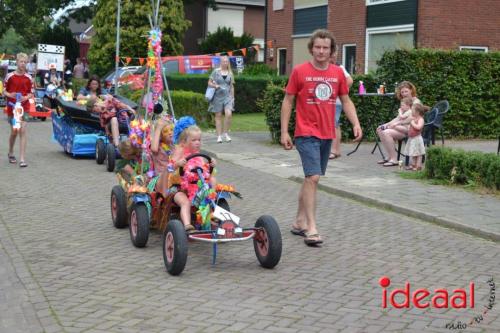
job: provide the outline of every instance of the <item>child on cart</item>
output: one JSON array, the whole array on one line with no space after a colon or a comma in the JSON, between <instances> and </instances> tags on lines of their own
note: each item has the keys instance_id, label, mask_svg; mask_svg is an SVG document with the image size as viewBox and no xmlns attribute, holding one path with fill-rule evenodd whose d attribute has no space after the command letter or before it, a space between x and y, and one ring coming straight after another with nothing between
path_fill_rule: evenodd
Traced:
<instances>
[{"instance_id":1,"label":"child on cart","mask_svg":"<svg viewBox=\"0 0 500 333\"><path fill-rule=\"evenodd\" d=\"M15 164L17 161L13 151L18 132L20 137L20 156L19 167L27 167L28 165L25 161L25 155L27 139L26 120L29 108L29 101L33 96L33 81L31 76L26 71L26 67L28 60L28 56L24 53L18 53L16 59L17 67L15 71L8 74L5 79L3 95L7 98L7 104L6 111L11 127L11 132L9 142L8 158L10 163ZM19 120L20 124L14 125L13 120L14 119L13 106L16 102L16 96L18 93L22 95L20 101L24 112Z\"/></svg>"},{"instance_id":2,"label":"child on cart","mask_svg":"<svg viewBox=\"0 0 500 333\"><path fill-rule=\"evenodd\" d=\"M155 177L153 180L152 188L157 192L164 194L168 191L170 174L168 167L174 150L173 139L173 133L174 125L170 116L164 116L155 123L151 140L151 148L152 170Z\"/></svg>"},{"instance_id":3,"label":"child on cart","mask_svg":"<svg viewBox=\"0 0 500 333\"><path fill-rule=\"evenodd\" d=\"M187 161L186 157L193 154L199 153L201 148L201 130L196 124L192 117L182 117L177 122L174 129L174 141L177 145L172 155L170 166L171 171L175 171L171 176L171 182L170 193L175 193L173 200L180 208L180 216L186 231L191 231L195 229L191 222L191 203L197 191L197 185L192 183L193 176L197 179L197 175L192 175L190 170L197 166L203 168L203 176L211 186L215 187L216 183L215 177L210 174L209 169L201 157L196 157ZM179 168L184 167L184 175L179 182L172 179L179 178ZM212 160L210 166L214 167L216 163L214 158Z\"/></svg>"},{"instance_id":4,"label":"child on cart","mask_svg":"<svg viewBox=\"0 0 500 333\"><path fill-rule=\"evenodd\" d=\"M120 140L120 133L128 133L129 129L128 122L129 124L129 117L136 114L135 110L128 105L120 101L116 98L110 95L106 95L104 100L98 99L94 100L90 99L87 103L87 111L91 112L98 113L100 117L100 124L105 129L107 134L111 133L112 138L112 142L115 147L118 147Z\"/></svg>"}]
</instances>

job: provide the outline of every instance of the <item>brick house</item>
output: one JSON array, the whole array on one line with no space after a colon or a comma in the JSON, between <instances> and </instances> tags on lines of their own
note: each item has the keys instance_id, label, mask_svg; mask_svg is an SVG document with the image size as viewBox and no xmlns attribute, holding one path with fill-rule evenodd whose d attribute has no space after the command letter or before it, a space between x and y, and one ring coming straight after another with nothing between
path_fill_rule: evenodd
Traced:
<instances>
[{"instance_id":1,"label":"brick house","mask_svg":"<svg viewBox=\"0 0 500 333\"><path fill-rule=\"evenodd\" d=\"M218 9L214 10L208 7L205 1L198 0L186 5L185 6L185 18L192 22L192 26L187 30L183 42L185 55L199 54L199 49L198 45L208 32L215 32L219 26L231 27L234 32L235 36L240 36L245 32L251 34L255 39L255 44L260 45L263 49L264 43L264 32L265 0L216 0ZM261 60L263 60L263 52L261 52Z\"/></svg>"},{"instance_id":2,"label":"brick house","mask_svg":"<svg viewBox=\"0 0 500 333\"><path fill-rule=\"evenodd\" d=\"M500 11L500 0L484 0L480 1L460 0L451 1L439 0L267 0L268 28L267 40L271 40L272 44L267 51L266 62L275 68L282 74L289 74L293 66L310 59L306 44L313 30L320 28L326 28L333 32L336 39L338 52L338 61L345 65L350 72L362 73L376 69L376 63L386 49L405 48L432 48L462 50L467 49L486 52L500 50L500 28L497 15Z\"/></svg>"}]
</instances>

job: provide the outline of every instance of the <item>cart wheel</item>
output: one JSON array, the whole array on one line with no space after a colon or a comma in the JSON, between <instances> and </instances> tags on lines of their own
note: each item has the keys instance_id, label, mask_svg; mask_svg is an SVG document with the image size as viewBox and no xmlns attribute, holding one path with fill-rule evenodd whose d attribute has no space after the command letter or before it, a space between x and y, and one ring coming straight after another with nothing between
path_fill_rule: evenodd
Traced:
<instances>
[{"instance_id":1,"label":"cart wheel","mask_svg":"<svg viewBox=\"0 0 500 333\"><path fill-rule=\"evenodd\" d=\"M259 228L256 232L254 239L254 247L257 258L262 267L269 268L274 268L280 261L282 250L282 241L280 229L276 221L272 216L264 215L259 217L255 224L255 228Z\"/></svg>"},{"instance_id":2,"label":"cart wheel","mask_svg":"<svg viewBox=\"0 0 500 333\"><path fill-rule=\"evenodd\" d=\"M181 274L185 267L187 261L188 247L187 238L184 226L180 220L170 220L163 235L163 256L166 269L168 273L175 276Z\"/></svg>"},{"instance_id":3,"label":"cart wheel","mask_svg":"<svg viewBox=\"0 0 500 333\"><path fill-rule=\"evenodd\" d=\"M119 228L125 228L127 225L127 205L126 196L125 192L121 186L117 185L113 187L111 194L111 212L112 220L114 227Z\"/></svg>"},{"instance_id":4,"label":"cart wheel","mask_svg":"<svg viewBox=\"0 0 500 333\"><path fill-rule=\"evenodd\" d=\"M37 117L38 119L42 121L46 121L46 117Z\"/></svg>"},{"instance_id":5,"label":"cart wheel","mask_svg":"<svg viewBox=\"0 0 500 333\"><path fill-rule=\"evenodd\" d=\"M230 206L226 199L224 198L222 198L217 201L217 205L224 209L228 211L230 211Z\"/></svg>"},{"instance_id":6,"label":"cart wheel","mask_svg":"<svg viewBox=\"0 0 500 333\"><path fill-rule=\"evenodd\" d=\"M96 149L96 156L95 154L97 164L103 164L104 161L106 157L106 147L103 140L102 139L98 139L96 142L95 151Z\"/></svg>"},{"instance_id":7,"label":"cart wheel","mask_svg":"<svg viewBox=\"0 0 500 333\"><path fill-rule=\"evenodd\" d=\"M106 165L107 171L112 172L114 171L115 167L116 154L114 145L110 143L108 143L108 145L106 147L106 153L107 161Z\"/></svg>"},{"instance_id":8,"label":"cart wheel","mask_svg":"<svg viewBox=\"0 0 500 333\"><path fill-rule=\"evenodd\" d=\"M147 208L144 204L138 203L140 204L134 204L131 211L130 216L129 228L131 240L135 247L141 248L145 246L148 240L149 234L149 216Z\"/></svg>"}]
</instances>

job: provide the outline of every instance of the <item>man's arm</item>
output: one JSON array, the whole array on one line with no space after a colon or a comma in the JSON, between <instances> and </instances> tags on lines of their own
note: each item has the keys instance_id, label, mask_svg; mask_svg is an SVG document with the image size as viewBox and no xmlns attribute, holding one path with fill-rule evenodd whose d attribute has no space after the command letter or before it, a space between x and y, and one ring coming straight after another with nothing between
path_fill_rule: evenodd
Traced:
<instances>
[{"instance_id":1,"label":"man's arm","mask_svg":"<svg viewBox=\"0 0 500 333\"><path fill-rule=\"evenodd\" d=\"M357 115L355 107L348 95L341 95L340 99L342 103L342 107L345 113L353 128L353 133L355 137L354 141L360 141L363 135L362 131Z\"/></svg>"},{"instance_id":2,"label":"man's arm","mask_svg":"<svg viewBox=\"0 0 500 333\"><path fill-rule=\"evenodd\" d=\"M284 149L288 150L293 148L293 143L291 138L288 132L289 123L292 111L292 108L295 96L289 94L285 94L284 101L283 99L281 110L281 137L280 141L284 148Z\"/></svg>"}]
</instances>

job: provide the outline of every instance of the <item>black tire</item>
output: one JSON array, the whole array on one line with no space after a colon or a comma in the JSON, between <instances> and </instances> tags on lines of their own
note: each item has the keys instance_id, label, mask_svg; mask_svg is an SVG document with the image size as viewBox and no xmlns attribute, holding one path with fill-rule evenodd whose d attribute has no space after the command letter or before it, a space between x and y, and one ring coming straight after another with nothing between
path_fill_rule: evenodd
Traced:
<instances>
[{"instance_id":1,"label":"black tire","mask_svg":"<svg viewBox=\"0 0 500 333\"><path fill-rule=\"evenodd\" d=\"M280 229L276 221L272 216L264 215L259 217L255 224L256 229L261 227L262 231L257 231L259 234L254 239L254 247L257 258L262 267L271 269L275 267L280 261L282 250L282 241Z\"/></svg>"},{"instance_id":2,"label":"black tire","mask_svg":"<svg viewBox=\"0 0 500 333\"><path fill-rule=\"evenodd\" d=\"M38 119L42 121L46 121L46 117L37 117Z\"/></svg>"},{"instance_id":3,"label":"black tire","mask_svg":"<svg viewBox=\"0 0 500 333\"><path fill-rule=\"evenodd\" d=\"M115 228L125 228L128 224L127 217L128 219L127 205L127 201L125 192L121 186L115 185L112 190L111 195L111 211L112 221Z\"/></svg>"},{"instance_id":4,"label":"black tire","mask_svg":"<svg viewBox=\"0 0 500 333\"><path fill-rule=\"evenodd\" d=\"M136 247L141 248L146 246L149 236L149 229L150 225L149 220L149 216L147 208L143 203L133 204L129 219L129 225L130 237L132 242Z\"/></svg>"},{"instance_id":5,"label":"black tire","mask_svg":"<svg viewBox=\"0 0 500 333\"><path fill-rule=\"evenodd\" d=\"M186 232L183 223L179 220L169 220L162 238L162 248L164 263L168 273L174 276L181 274L185 267L187 261L188 249L188 245Z\"/></svg>"},{"instance_id":6,"label":"black tire","mask_svg":"<svg viewBox=\"0 0 500 333\"><path fill-rule=\"evenodd\" d=\"M100 165L103 164L104 161L106 157L106 146L103 140L101 139L97 139L95 148L96 152L96 156L95 154L96 159L96 163Z\"/></svg>"},{"instance_id":7,"label":"black tire","mask_svg":"<svg viewBox=\"0 0 500 333\"><path fill-rule=\"evenodd\" d=\"M224 209L228 211L230 211L230 206L226 199L224 198L222 198L217 201L217 205Z\"/></svg>"},{"instance_id":8,"label":"black tire","mask_svg":"<svg viewBox=\"0 0 500 333\"><path fill-rule=\"evenodd\" d=\"M108 172L113 172L115 169L116 154L114 145L110 143L108 143L108 144L106 147L106 168Z\"/></svg>"}]
</instances>

